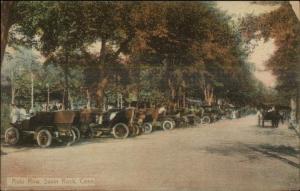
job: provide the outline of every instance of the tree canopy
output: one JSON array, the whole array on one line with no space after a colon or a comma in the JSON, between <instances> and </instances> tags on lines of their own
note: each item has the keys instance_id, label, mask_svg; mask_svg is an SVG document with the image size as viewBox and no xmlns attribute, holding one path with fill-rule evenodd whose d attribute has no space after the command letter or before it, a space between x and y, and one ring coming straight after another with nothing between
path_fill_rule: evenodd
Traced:
<instances>
[{"instance_id":1,"label":"tree canopy","mask_svg":"<svg viewBox=\"0 0 300 191\"><path fill-rule=\"evenodd\" d=\"M271 38L275 40L275 44L277 48L275 52L267 62L267 67L272 70L273 74L277 77L277 84L276 88L283 97L291 98L296 96L297 87L300 83L299 82L300 70L299 66L300 60L300 23L288 2L281 2L281 7L269 13L267 13L257 16L250 15L244 19L242 23L243 27L243 33L246 38L251 39L263 39L266 41Z\"/></svg>"},{"instance_id":2,"label":"tree canopy","mask_svg":"<svg viewBox=\"0 0 300 191\"><path fill-rule=\"evenodd\" d=\"M111 91L118 92L128 96L135 94L138 98L148 99L153 98L170 100L184 107L186 98L190 97L204 100L209 105L221 99L238 104L245 104L251 102L258 102L257 97L262 94L263 90L260 83L254 78L251 64L246 61L248 54L239 25L232 23L230 17L216 8L214 3L206 2L70 2L49 2L19 2L14 5L12 10L11 27L8 44L20 44L37 48L46 58L44 65L52 63L62 71L61 79L63 83L64 100L66 104L75 87L86 93L86 97L95 101L98 107L102 107L105 98ZM96 54L87 51L90 45L97 42L101 45ZM75 77L82 75L83 81L72 87ZM72 71L79 66L81 73ZM281 54L294 54L289 52ZM265 37L268 32L266 28Z\"/></svg>"}]
</instances>

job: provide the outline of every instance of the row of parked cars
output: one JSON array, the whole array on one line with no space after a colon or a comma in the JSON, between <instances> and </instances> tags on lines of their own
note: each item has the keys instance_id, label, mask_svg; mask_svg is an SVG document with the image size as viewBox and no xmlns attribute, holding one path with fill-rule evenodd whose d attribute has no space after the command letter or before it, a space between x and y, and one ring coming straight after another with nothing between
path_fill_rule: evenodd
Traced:
<instances>
[{"instance_id":1,"label":"row of parked cars","mask_svg":"<svg viewBox=\"0 0 300 191\"><path fill-rule=\"evenodd\" d=\"M26 137L32 137L41 148L49 147L55 141L70 145L83 138L91 138L100 137L105 135L109 135L117 139L124 139L128 137L133 137L142 134L148 134L157 129L161 129L165 131L171 130L177 127L188 127L199 124L208 124L224 118L237 118L241 115L237 113L237 109L228 108L224 110L220 109L220 107L202 107L198 110L180 109L169 113L165 107L153 108L139 108L131 107L120 109L111 109L105 112L95 109L70 110L47 112L39 112L27 118L10 124L12 125L5 132L5 142L10 145L20 144Z\"/></svg>"}]
</instances>

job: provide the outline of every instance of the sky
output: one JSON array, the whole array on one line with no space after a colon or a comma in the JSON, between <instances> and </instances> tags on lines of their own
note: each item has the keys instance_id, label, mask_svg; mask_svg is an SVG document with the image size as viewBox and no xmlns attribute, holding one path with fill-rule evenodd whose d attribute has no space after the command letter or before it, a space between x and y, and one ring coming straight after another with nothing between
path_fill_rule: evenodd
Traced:
<instances>
[{"instance_id":1,"label":"sky","mask_svg":"<svg viewBox=\"0 0 300 191\"><path fill-rule=\"evenodd\" d=\"M269 41L265 42L262 40L258 41L256 46L251 54L249 55L248 60L249 62L254 63L256 69L254 73L255 77L264 83L267 87L274 87L276 84L276 78L270 70L266 70L265 63L272 55L276 51L276 47L274 43L274 39L270 39ZM242 17L246 15L251 13L257 15L269 12L279 8L279 6L253 4L248 1L217 1L217 7L221 10L232 16L232 19L235 20L239 17Z\"/></svg>"}]
</instances>

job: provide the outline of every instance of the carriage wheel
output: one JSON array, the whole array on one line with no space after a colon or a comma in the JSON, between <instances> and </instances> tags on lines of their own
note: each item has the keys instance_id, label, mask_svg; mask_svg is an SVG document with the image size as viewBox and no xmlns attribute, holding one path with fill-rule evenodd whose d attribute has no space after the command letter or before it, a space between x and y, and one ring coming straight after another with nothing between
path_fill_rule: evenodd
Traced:
<instances>
[{"instance_id":1,"label":"carriage wheel","mask_svg":"<svg viewBox=\"0 0 300 191\"><path fill-rule=\"evenodd\" d=\"M15 145L19 142L20 138L20 133L18 129L14 127L12 127L8 128L5 132L5 142L9 144L10 145Z\"/></svg>"},{"instance_id":2,"label":"carriage wheel","mask_svg":"<svg viewBox=\"0 0 300 191\"><path fill-rule=\"evenodd\" d=\"M112 133L114 137L115 138L120 139L124 139L128 137L129 133L129 129L127 125L123 123L119 123L115 125L114 126L112 129Z\"/></svg>"},{"instance_id":3,"label":"carriage wheel","mask_svg":"<svg viewBox=\"0 0 300 191\"><path fill-rule=\"evenodd\" d=\"M164 120L162 124L162 125L163 130L167 131L165 130L170 130L174 128L173 123L171 120Z\"/></svg>"},{"instance_id":4,"label":"carriage wheel","mask_svg":"<svg viewBox=\"0 0 300 191\"><path fill-rule=\"evenodd\" d=\"M204 116L203 118L202 116L201 123L203 124L207 124L211 123L211 120L209 116Z\"/></svg>"},{"instance_id":5,"label":"carriage wheel","mask_svg":"<svg viewBox=\"0 0 300 191\"><path fill-rule=\"evenodd\" d=\"M40 147L45 148L50 146L52 142L52 136L49 130L45 129L42 129L38 131L37 136L37 142Z\"/></svg>"},{"instance_id":6,"label":"carriage wheel","mask_svg":"<svg viewBox=\"0 0 300 191\"><path fill-rule=\"evenodd\" d=\"M143 125L144 133L146 134L150 134L152 132L153 128L151 123L144 123Z\"/></svg>"},{"instance_id":7,"label":"carriage wheel","mask_svg":"<svg viewBox=\"0 0 300 191\"><path fill-rule=\"evenodd\" d=\"M79 141L81 136L81 134L78 128L76 127L72 127L72 129L75 133L76 137L75 141Z\"/></svg>"}]
</instances>

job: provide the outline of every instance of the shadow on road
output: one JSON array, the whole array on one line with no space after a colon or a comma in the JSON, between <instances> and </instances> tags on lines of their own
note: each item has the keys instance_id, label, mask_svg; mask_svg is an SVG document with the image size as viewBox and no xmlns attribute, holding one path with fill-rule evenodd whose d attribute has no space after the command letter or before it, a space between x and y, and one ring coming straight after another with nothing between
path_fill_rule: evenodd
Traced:
<instances>
[{"instance_id":1,"label":"shadow on road","mask_svg":"<svg viewBox=\"0 0 300 191\"><path fill-rule=\"evenodd\" d=\"M244 145L246 146L250 149L257 152L264 154L265 156L274 158L299 169L300 169L300 164L298 164L288 159L281 156L279 155L285 155L294 157L298 158L297 154L298 155L300 154L299 151L295 150L293 147L281 145L280 146L264 145L252 146Z\"/></svg>"},{"instance_id":2,"label":"shadow on road","mask_svg":"<svg viewBox=\"0 0 300 191\"><path fill-rule=\"evenodd\" d=\"M219 154L225 156L230 156L241 155L245 157L250 161L258 159L262 157L270 157L274 159L278 160L289 165L297 168L300 169L300 164L297 163L285 157L292 157L298 159L299 159L300 154L300 150L295 149L294 147L282 145L273 145L267 144L251 145L240 143L234 143L236 144L225 145L221 145L210 147L206 147L205 150L206 152L214 154ZM254 150L257 153L253 153Z\"/></svg>"}]
</instances>

